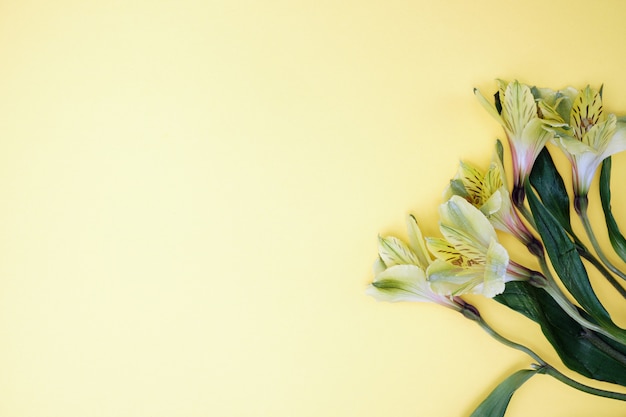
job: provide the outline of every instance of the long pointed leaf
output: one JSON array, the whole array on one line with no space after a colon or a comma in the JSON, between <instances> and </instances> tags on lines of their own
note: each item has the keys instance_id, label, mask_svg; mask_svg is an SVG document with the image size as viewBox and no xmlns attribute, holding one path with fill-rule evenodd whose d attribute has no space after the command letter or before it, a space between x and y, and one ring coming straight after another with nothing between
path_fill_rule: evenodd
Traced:
<instances>
[{"instance_id":1,"label":"long pointed leaf","mask_svg":"<svg viewBox=\"0 0 626 417\"><path fill-rule=\"evenodd\" d=\"M565 365L569 368L589 378L613 383L626 386L626 346L605 338L599 335L594 335L587 332L581 326L565 313L559 305L543 290L533 287L527 282L521 282L513 281L506 284L505 292L497 296L495 300L524 315L539 324L546 338L552 345ZM589 320L594 321L589 317L585 317Z\"/></svg>"},{"instance_id":2,"label":"long pointed leaf","mask_svg":"<svg viewBox=\"0 0 626 417\"><path fill-rule=\"evenodd\" d=\"M586 271L574 244L570 239L564 229L556 219L539 200L532 188L527 184L526 191L528 201L540 235L553 267L560 279L571 294L578 302L599 324L615 329L618 327L612 322L609 314L597 297L591 285Z\"/></svg>"},{"instance_id":3,"label":"long pointed leaf","mask_svg":"<svg viewBox=\"0 0 626 417\"><path fill-rule=\"evenodd\" d=\"M513 394L520 386L539 371L537 370L520 370L511 375L498 385L470 416L471 417L503 417Z\"/></svg>"},{"instance_id":4,"label":"long pointed leaf","mask_svg":"<svg viewBox=\"0 0 626 417\"><path fill-rule=\"evenodd\" d=\"M600 178L600 195L610 241L613 248L620 258L626 262L626 240L622 234L612 213L611 208L611 193L610 189L611 167L611 157L609 157L603 161Z\"/></svg>"},{"instance_id":5,"label":"long pointed leaf","mask_svg":"<svg viewBox=\"0 0 626 417\"><path fill-rule=\"evenodd\" d=\"M559 223L570 235L573 234L570 217L570 202L564 182L555 165L548 149L544 147L537 158L533 166L530 177L530 182L537 192L542 202Z\"/></svg>"}]
</instances>

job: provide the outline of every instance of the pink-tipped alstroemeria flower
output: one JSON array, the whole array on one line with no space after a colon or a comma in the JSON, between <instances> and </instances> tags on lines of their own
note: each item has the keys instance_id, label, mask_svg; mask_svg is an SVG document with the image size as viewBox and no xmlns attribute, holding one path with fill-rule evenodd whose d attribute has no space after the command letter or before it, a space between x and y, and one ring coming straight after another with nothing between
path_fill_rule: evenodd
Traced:
<instances>
[{"instance_id":1,"label":"pink-tipped alstroemeria flower","mask_svg":"<svg viewBox=\"0 0 626 417\"><path fill-rule=\"evenodd\" d=\"M445 192L444 197L448 200L453 194L464 198L483 213L494 228L513 235L530 249L530 245L538 245L537 240L522 221L517 212L513 207L510 194L508 189L503 165L498 156L494 155L491 164L485 172L469 162L461 161L458 172Z\"/></svg>"},{"instance_id":2,"label":"pink-tipped alstroemeria flower","mask_svg":"<svg viewBox=\"0 0 626 417\"><path fill-rule=\"evenodd\" d=\"M538 107L530 87L517 81L506 83L499 79L498 107L492 105L476 88L475 94L483 106L503 127L508 140L512 158L514 182L514 195L517 190L522 190L537 157L547 142L553 138L553 132L544 128L548 126L555 127L559 125L557 122L539 117ZM518 206L522 201L514 201Z\"/></svg>"},{"instance_id":3,"label":"pink-tipped alstroemeria flower","mask_svg":"<svg viewBox=\"0 0 626 417\"><path fill-rule=\"evenodd\" d=\"M569 117L569 129L550 129L555 135L554 141L564 152L572 166L574 192L576 197L586 197L597 169L604 159L619 152L626 150L626 125L618 121L614 114L606 114L603 109L601 92L594 90L588 86L584 90L580 91L574 100Z\"/></svg>"},{"instance_id":4,"label":"pink-tipped alstroemeria flower","mask_svg":"<svg viewBox=\"0 0 626 417\"><path fill-rule=\"evenodd\" d=\"M498 241L495 230L483 213L462 197L454 195L445 203L440 206L440 230L444 238L427 238L427 245L430 251L435 255L436 259L428 268L427 275L433 290L441 294L456 296L468 293L481 294L490 298L504 291L506 282L512 278L506 273L509 265L509 256L506 250Z\"/></svg>"}]
</instances>

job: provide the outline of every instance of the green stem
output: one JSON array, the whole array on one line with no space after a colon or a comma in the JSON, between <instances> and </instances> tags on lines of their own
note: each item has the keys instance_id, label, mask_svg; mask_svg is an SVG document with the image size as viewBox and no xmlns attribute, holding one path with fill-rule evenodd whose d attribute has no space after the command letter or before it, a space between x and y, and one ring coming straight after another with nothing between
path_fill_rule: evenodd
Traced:
<instances>
[{"instance_id":1,"label":"green stem","mask_svg":"<svg viewBox=\"0 0 626 417\"><path fill-rule=\"evenodd\" d=\"M538 355L528 347L512 341L501 335L486 323L475 308L466 303L461 311L464 316L474 321L493 338L507 346L524 352L536 361L541 369L541 373L549 375L571 387L583 392L593 395L622 401L626 401L626 394L619 393L595 388L581 383L573 379L568 377L553 367L545 361Z\"/></svg>"},{"instance_id":2,"label":"green stem","mask_svg":"<svg viewBox=\"0 0 626 417\"><path fill-rule=\"evenodd\" d=\"M602 327L587 320L581 315L577 309L564 295L555 285L549 285L543 288L557 303L567 314L579 324L585 328L605 336L620 343L624 344L626 341L614 335Z\"/></svg>"},{"instance_id":3,"label":"green stem","mask_svg":"<svg viewBox=\"0 0 626 417\"><path fill-rule=\"evenodd\" d=\"M562 382L574 388L587 393L594 395L613 399L622 401L626 401L626 394L619 393L595 388L578 382L560 372L552 366L549 365L544 368L545 370L545 374L549 375Z\"/></svg>"},{"instance_id":4,"label":"green stem","mask_svg":"<svg viewBox=\"0 0 626 417\"><path fill-rule=\"evenodd\" d=\"M612 358L626 366L626 356L612 347L594 333L587 329L584 330L580 337L587 340L597 348Z\"/></svg>"},{"instance_id":5,"label":"green stem","mask_svg":"<svg viewBox=\"0 0 626 417\"><path fill-rule=\"evenodd\" d=\"M626 291L602 264L585 246L582 242L570 228L567 233L572 237L580 255L589 261L609 282L620 294L624 298L626 298ZM595 248L602 260L614 273L622 278L626 279L625 275L609 262L607 258L601 250L600 246L597 241L589 224L587 233L591 232L590 238ZM537 231L537 229L534 218L528 208L524 205L523 200L514 205L528 223ZM575 210L580 214L580 210L584 210L587 225L589 222L586 213L588 203L586 197L576 197L574 201ZM539 256L537 253L531 251L534 255Z\"/></svg>"},{"instance_id":6,"label":"green stem","mask_svg":"<svg viewBox=\"0 0 626 417\"><path fill-rule=\"evenodd\" d=\"M512 341L506 338L498 333L492 328L479 316L476 321L479 326L495 339L501 343L507 346L521 351L527 354L541 365L543 366L548 365L542 358L529 348L525 346Z\"/></svg>"},{"instance_id":7,"label":"green stem","mask_svg":"<svg viewBox=\"0 0 626 417\"><path fill-rule=\"evenodd\" d=\"M591 263L607 280L615 289L622 297L626 299L626 290L610 273L603 265L600 261L591 254L580 242L576 241L575 244L576 244L579 255Z\"/></svg>"},{"instance_id":8,"label":"green stem","mask_svg":"<svg viewBox=\"0 0 626 417\"><path fill-rule=\"evenodd\" d=\"M593 247L601 261L609 270L617 275L626 281L626 275L609 261L596 238L596 237L588 217L587 212L588 201L586 197L575 197L574 206L584 227L586 233Z\"/></svg>"},{"instance_id":9,"label":"green stem","mask_svg":"<svg viewBox=\"0 0 626 417\"><path fill-rule=\"evenodd\" d=\"M516 206L518 210L522 215L526 221L530 224L532 228L536 231L538 230L533 216L529 209L523 204Z\"/></svg>"},{"instance_id":10,"label":"green stem","mask_svg":"<svg viewBox=\"0 0 626 417\"><path fill-rule=\"evenodd\" d=\"M563 310L570 317L583 327L603 335L622 344L626 344L626 337L620 332L619 334L615 334L604 328L584 318L558 286L555 281L547 264L547 262L544 256L540 256L538 259L543 273L546 277L545 285L539 285L535 283L535 285L545 290Z\"/></svg>"},{"instance_id":11,"label":"green stem","mask_svg":"<svg viewBox=\"0 0 626 417\"><path fill-rule=\"evenodd\" d=\"M579 254L581 256L590 262L607 280L619 293L622 297L626 299L626 289L620 285L620 284L602 264L602 262L609 262L601 251L604 260L601 262L591 253L577 236L571 228L566 230L573 240ZM537 230L533 217L529 210L522 204L516 207L526 220ZM575 209L578 211L581 206L581 201L575 202ZM616 267L614 267L614 273L624 278L624 277ZM596 250L600 248L593 234L597 247ZM535 256L540 256L538 253L531 251ZM583 204L585 212L587 205Z\"/></svg>"}]
</instances>

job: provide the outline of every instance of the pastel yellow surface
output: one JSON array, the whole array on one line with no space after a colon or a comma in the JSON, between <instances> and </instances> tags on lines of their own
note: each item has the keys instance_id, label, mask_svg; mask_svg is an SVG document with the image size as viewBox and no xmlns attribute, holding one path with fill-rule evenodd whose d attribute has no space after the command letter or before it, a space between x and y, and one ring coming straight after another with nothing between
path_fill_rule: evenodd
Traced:
<instances>
[{"instance_id":1,"label":"pastel yellow surface","mask_svg":"<svg viewBox=\"0 0 626 417\"><path fill-rule=\"evenodd\" d=\"M497 77L554 87L604 83L606 109L626 112L625 8L622 1L312 1L19 1L0 1L0 415L6 417L268 416L273 417L465 416L510 372L530 365L530 359L495 342L470 321L435 305L378 303L364 294L376 253L376 234L404 234L405 214L415 213L426 235L437 235L436 212L441 193L462 158L478 164L487 163L500 128L473 98L474 86L491 95ZM534 377L515 395L507 417L624 416L626 404L581 394L545 376ZM534 325L487 300L474 299L495 327L561 365ZM619 217L626 207L625 196L616 192L614 204ZM626 154L613 160L623 178ZM616 320L626 326L624 308L616 312Z\"/></svg>"}]
</instances>

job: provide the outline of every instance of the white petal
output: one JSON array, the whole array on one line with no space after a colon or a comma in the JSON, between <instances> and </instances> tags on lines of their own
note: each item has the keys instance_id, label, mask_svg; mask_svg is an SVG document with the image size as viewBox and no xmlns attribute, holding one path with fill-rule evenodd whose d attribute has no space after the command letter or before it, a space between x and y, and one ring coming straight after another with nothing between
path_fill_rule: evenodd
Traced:
<instances>
[{"instance_id":1,"label":"white petal","mask_svg":"<svg viewBox=\"0 0 626 417\"><path fill-rule=\"evenodd\" d=\"M492 103L491 103L482 95L478 89L474 89L474 93L477 98L479 102L487 111L490 115L500 123L502 124L502 119L500 115L497 110Z\"/></svg>"},{"instance_id":2,"label":"white petal","mask_svg":"<svg viewBox=\"0 0 626 417\"><path fill-rule=\"evenodd\" d=\"M586 195L590 187L596 172L602 160L601 156L593 152L589 152L575 156L575 163L574 167L575 171L576 193L579 195Z\"/></svg>"},{"instance_id":3,"label":"white petal","mask_svg":"<svg viewBox=\"0 0 626 417\"><path fill-rule=\"evenodd\" d=\"M376 276L373 283L367 288L366 292L375 298L380 301L389 301L393 302L400 301L409 301L426 302L433 301L433 295L426 280L425 272L420 268L414 265L397 265L389 268Z\"/></svg>"},{"instance_id":4,"label":"white petal","mask_svg":"<svg viewBox=\"0 0 626 417\"><path fill-rule=\"evenodd\" d=\"M387 267L383 261L379 256L374 263L373 268L373 272L375 276L384 271Z\"/></svg>"},{"instance_id":5,"label":"white petal","mask_svg":"<svg viewBox=\"0 0 626 417\"><path fill-rule=\"evenodd\" d=\"M496 238L495 231L483 213L461 197L453 196L445 203L440 206L440 228L443 235L456 247L459 242L470 246L474 246L481 250L486 251L490 243L492 238Z\"/></svg>"},{"instance_id":6,"label":"white petal","mask_svg":"<svg viewBox=\"0 0 626 417\"><path fill-rule=\"evenodd\" d=\"M516 81L509 83L505 91L505 96L502 100L502 118L507 129L514 136L520 135L524 128L532 119L537 118L537 110L534 97L529 87Z\"/></svg>"},{"instance_id":7,"label":"white petal","mask_svg":"<svg viewBox=\"0 0 626 417\"><path fill-rule=\"evenodd\" d=\"M485 274L483 279L482 294L487 297L491 298L503 292L505 287L506 268L509 262L509 257L505 248L494 240L493 240L489 248L487 255L487 259L485 267Z\"/></svg>"},{"instance_id":8,"label":"white petal","mask_svg":"<svg viewBox=\"0 0 626 417\"><path fill-rule=\"evenodd\" d=\"M480 208L480 211L488 218L495 213L501 210L502 204L502 197L500 192L496 191Z\"/></svg>"},{"instance_id":9,"label":"white petal","mask_svg":"<svg viewBox=\"0 0 626 417\"><path fill-rule=\"evenodd\" d=\"M441 260L436 260L427 270L428 281L433 291L438 294L445 295L460 295L473 292L474 288L482 283L483 271L479 268L463 268L452 265Z\"/></svg>"},{"instance_id":10,"label":"white petal","mask_svg":"<svg viewBox=\"0 0 626 417\"><path fill-rule=\"evenodd\" d=\"M523 143L525 148L536 153L535 157L543 148L548 141L552 138L553 134L551 131L547 131L544 127L546 122L541 119L535 118L530 121L523 129L520 139Z\"/></svg>"},{"instance_id":11,"label":"white petal","mask_svg":"<svg viewBox=\"0 0 626 417\"><path fill-rule=\"evenodd\" d=\"M616 127L616 117L612 113L606 120L591 127L583 137L583 142L587 144L597 152L595 153L602 153L606 149L615 133Z\"/></svg>"},{"instance_id":12,"label":"white petal","mask_svg":"<svg viewBox=\"0 0 626 417\"><path fill-rule=\"evenodd\" d=\"M426 239L426 242L429 250L436 258L452 264L463 265L467 263L467 259L452 245L447 241L443 239L439 238L430 237Z\"/></svg>"},{"instance_id":13,"label":"white petal","mask_svg":"<svg viewBox=\"0 0 626 417\"><path fill-rule=\"evenodd\" d=\"M575 157L581 155L588 153L595 153L595 150L588 145L572 137L568 136L559 137L555 142L563 151L570 155Z\"/></svg>"},{"instance_id":14,"label":"white petal","mask_svg":"<svg viewBox=\"0 0 626 417\"><path fill-rule=\"evenodd\" d=\"M410 215L407 219L407 223L409 240L409 246L412 251L416 256L418 260L419 265L423 268L427 268L431 261L426 248L423 236L420 229L414 216Z\"/></svg>"},{"instance_id":15,"label":"white petal","mask_svg":"<svg viewBox=\"0 0 626 417\"><path fill-rule=\"evenodd\" d=\"M410 264L418 265L419 263L417 258L407 245L399 239L394 237L379 237L379 243L378 247L379 251L379 256L387 267L395 265Z\"/></svg>"},{"instance_id":16,"label":"white petal","mask_svg":"<svg viewBox=\"0 0 626 417\"><path fill-rule=\"evenodd\" d=\"M619 124L617 130L611 139L607 147L602 154L602 160L606 159L606 158L622 151L626 150L626 126Z\"/></svg>"}]
</instances>

